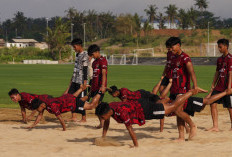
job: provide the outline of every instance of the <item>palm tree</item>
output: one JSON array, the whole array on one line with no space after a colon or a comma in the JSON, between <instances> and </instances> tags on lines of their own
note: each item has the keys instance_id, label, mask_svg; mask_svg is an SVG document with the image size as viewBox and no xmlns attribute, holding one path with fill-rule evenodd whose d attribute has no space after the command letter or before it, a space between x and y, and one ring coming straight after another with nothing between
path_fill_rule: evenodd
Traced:
<instances>
[{"instance_id":1,"label":"palm tree","mask_svg":"<svg viewBox=\"0 0 232 157\"><path fill-rule=\"evenodd\" d=\"M148 5L148 9L146 9L144 10L149 18L149 22L152 23L153 23L156 17L156 12L158 8L157 9L156 5Z\"/></svg>"},{"instance_id":2,"label":"palm tree","mask_svg":"<svg viewBox=\"0 0 232 157\"><path fill-rule=\"evenodd\" d=\"M187 14L189 18L189 25L190 25L192 29L194 29L196 25L196 21L198 16L197 11L193 9L195 8L191 7L192 8L188 9Z\"/></svg>"},{"instance_id":3,"label":"palm tree","mask_svg":"<svg viewBox=\"0 0 232 157\"><path fill-rule=\"evenodd\" d=\"M161 13L159 13L157 17L157 19L159 22L159 29L164 29L165 28L164 24L167 17L166 17Z\"/></svg>"},{"instance_id":4,"label":"palm tree","mask_svg":"<svg viewBox=\"0 0 232 157\"><path fill-rule=\"evenodd\" d=\"M67 10L65 10L65 13L68 13L66 14L67 18L71 21L69 22L73 22L73 21L76 15L77 17L78 13L77 9L76 9L73 7L72 7Z\"/></svg>"},{"instance_id":5,"label":"palm tree","mask_svg":"<svg viewBox=\"0 0 232 157\"><path fill-rule=\"evenodd\" d=\"M206 1L208 0L195 0L196 4L195 2L195 6L197 6L200 10L202 12L208 8L208 3L210 3Z\"/></svg>"},{"instance_id":6,"label":"palm tree","mask_svg":"<svg viewBox=\"0 0 232 157\"><path fill-rule=\"evenodd\" d=\"M170 26L170 28L171 28L173 24L175 19L176 19L177 15L177 10L179 9L175 6L177 5L171 4L169 6L165 7L166 11L165 13L167 14Z\"/></svg>"},{"instance_id":7,"label":"palm tree","mask_svg":"<svg viewBox=\"0 0 232 157\"><path fill-rule=\"evenodd\" d=\"M185 10L184 9L180 9L178 12L178 19L180 27L184 30L184 29L188 28L188 24L189 18Z\"/></svg>"}]
</instances>

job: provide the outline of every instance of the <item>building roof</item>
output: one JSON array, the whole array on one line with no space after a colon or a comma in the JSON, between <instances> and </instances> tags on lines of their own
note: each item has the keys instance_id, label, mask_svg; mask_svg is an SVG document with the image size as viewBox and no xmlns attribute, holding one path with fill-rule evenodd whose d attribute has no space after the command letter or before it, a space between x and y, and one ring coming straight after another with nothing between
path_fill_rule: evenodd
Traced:
<instances>
[{"instance_id":1,"label":"building roof","mask_svg":"<svg viewBox=\"0 0 232 157\"><path fill-rule=\"evenodd\" d=\"M12 38L13 42L18 43L36 43L39 42L33 39L13 39Z\"/></svg>"}]
</instances>

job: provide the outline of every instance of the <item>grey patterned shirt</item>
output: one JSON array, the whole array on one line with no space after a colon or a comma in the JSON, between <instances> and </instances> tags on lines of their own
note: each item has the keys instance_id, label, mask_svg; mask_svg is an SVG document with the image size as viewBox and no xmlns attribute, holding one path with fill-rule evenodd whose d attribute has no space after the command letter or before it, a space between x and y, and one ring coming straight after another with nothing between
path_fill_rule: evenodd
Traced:
<instances>
[{"instance_id":1,"label":"grey patterned shirt","mask_svg":"<svg viewBox=\"0 0 232 157\"><path fill-rule=\"evenodd\" d=\"M83 68L84 66L88 66L88 53L86 51L82 51L84 52L78 53L76 54L75 63L73 74L72 78L72 82L80 84L83 84L84 83L83 74Z\"/></svg>"}]
</instances>

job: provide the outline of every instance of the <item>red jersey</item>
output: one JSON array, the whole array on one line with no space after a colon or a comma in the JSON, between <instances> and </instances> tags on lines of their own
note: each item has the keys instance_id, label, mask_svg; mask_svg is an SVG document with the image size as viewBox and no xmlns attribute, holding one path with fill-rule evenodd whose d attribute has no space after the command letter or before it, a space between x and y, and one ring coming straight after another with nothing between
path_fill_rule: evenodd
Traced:
<instances>
[{"instance_id":1,"label":"red jersey","mask_svg":"<svg viewBox=\"0 0 232 157\"><path fill-rule=\"evenodd\" d=\"M229 72L232 71L232 55L230 53L226 56L222 56L217 59L217 66L216 71L220 72L219 73L219 77L215 88L213 89L221 92L227 89L228 88Z\"/></svg>"},{"instance_id":2,"label":"red jersey","mask_svg":"<svg viewBox=\"0 0 232 157\"><path fill-rule=\"evenodd\" d=\"M141 98L141 95L139 91L134 91L134 92L129 90L126 88L122 88L118 91L120 91L120 95L119 96L120 100L127 99L127 101L133 100L137 100Z\"/></svg>"},{"instance_id":3,"label":"red jersey","mask_svg":"<svg viewBox=\"0 0 232 157\"><path fill-rule=\"evenodd\" d=\"M165 75L167 78L171 78L172 77L171 74L171 58L173 57L170 57L174 54L170 51L168 51L167 54L167 59L166 68Z\"/></svg>"},{"instance_id":4,"label":"red jersey","mask_svg":"<svg viewBox=\"0 0 232 157\"><path fill-rule=\"evenodd\" d=\"M39 97L39 100L43 101L46 105L46 110L50 113L55 114L57 116L61 114L62 113L70 111L75 111L76 107L76 97L71 94L65 94L60 97L52 98L44 96L43 97Z\"/></svg>"},{"instance_id":5,"label":"red jersey","mask_svg":"<svg viewBox=\"0 0 232 157\"><path fill-rule=\"evenodd\" d=\"M190 75L187 70L186 64L189 62L191 62L191 61L190 57L185 53L183 52L179 55L172 55L171 57L171 61L170 65L172 78L173 79L172 84L172 88L171 86L170 93L173 94L186 93L190 88Z\"/></svg>"},{"instance_id":6,"label":"red jersey","mask_svg":"<svg viewBox=\"0 0 232 157\"><path fill-rule=\"evenodd\" d=\"M25 108L29 110L33 110L32 107L32 106L31 102L36 98L38 98L38 95L26 93L25 92L21 92L23 93L20 93L21 97L21 101L19 101L19 103L20 107Z\"/></svg>"},{"instance_id":7,"label":"red jersey","mask_svg":"<svg viewBox=\"0 0 232 157\"><path fill-rule=\"evenodd\" d=\"M101 56L99 59L95 59L93 63L92 62L93 73L93 77L91 86L91 90L94 91L98 91L102 85L102 70L105 69L106 71L106 76L107 74L107 64L108 66L106 58ZM105 88L107 85L107 77L106 79Z\"/></svg>"},{"instance_id":8,"label":"red jersey","mask_svg":"<svg viewBox=\"0 0 232 157\"><path fill-rule=\"evenodd\" d=\"M140 104L136 103L131 101L132 102L113 102L109 104L110 108L113 109L114 113L112 116L118 123L123 123L127 126L129 126L133 124L137 124L141 126L141 125L145 124L145 117L143 111L143 110Z\"/></svg>"}]
</instances>

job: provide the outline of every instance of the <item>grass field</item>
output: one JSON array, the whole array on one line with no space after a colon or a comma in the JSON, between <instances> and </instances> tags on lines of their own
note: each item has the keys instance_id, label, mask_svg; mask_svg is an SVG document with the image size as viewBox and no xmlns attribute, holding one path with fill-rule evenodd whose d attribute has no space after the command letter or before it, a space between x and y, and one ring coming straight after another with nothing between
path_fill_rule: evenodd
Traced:
<instances>
[{"instance_id":1,"label":"grass field","mask_svg":"<svg viewBox=\"0 0 232 157\"><path fill-rule=\"evenodd\" d=\"M49 94L55 96L60 96L64 92L68 85L72 75L73 69L73 65L20 65L22 64L14 65L8 65L2 64L0 67L0 107L14 108L18 108L18 105L14 103L9 99L8 92L11 88L17 88L21 92L25 92L39 94ZM108 66L108 86L115 85L119 87L126 87L132 90L141 89L149 90L150 91L159 79L162 73L164 66L134 66L129 65L125 66ZM208 89L210 88L215 70L215 66L194 66L195 72L197 76L198 84L201 88ZM114 99L107 94L106 93L104 101L113 101L118 99Z\"/></svg>"}]
</instances>

